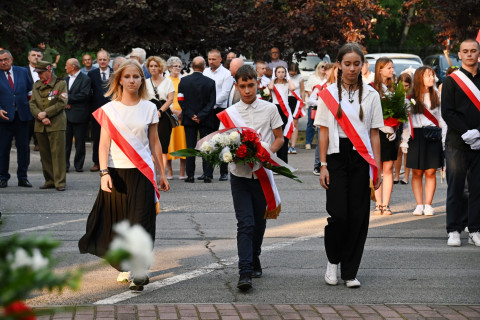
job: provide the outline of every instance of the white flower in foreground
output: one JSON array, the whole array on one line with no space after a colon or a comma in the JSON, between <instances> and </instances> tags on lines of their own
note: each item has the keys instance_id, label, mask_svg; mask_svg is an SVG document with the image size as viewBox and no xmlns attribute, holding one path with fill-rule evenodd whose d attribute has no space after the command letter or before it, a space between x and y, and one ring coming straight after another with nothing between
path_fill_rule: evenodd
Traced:
<instances>
[{"instance_id":1,"label":"white flower in foreground","mask_svg":"<svg viewBox=\"0 0 480 320\"><path fill-rule=\"evenodd\" d=\"M413 105L416 105L416 100L414 99L412 99L410 100Z\"/></svg>"},{"instance_id":2,"label":"white flower in foreground","mask_svg":"<svg viewBox=\"0 0 480 320\"><path fill-rule=\"evenodd\" d=\"M136 225L130 226L129 221L125 220L112 227L117 234L116 236L110 245L110 250L122 249L128 251L131 255L129 259L122 261L121 266L123 270L131 271L135 275L146 274L153 261L153 245L151 237L144 229L141 225Z\"/></svg>"},{"instance_id":3,"label":"white flower in foreground","mask_svg":"<svg viewBox=\"0 0 480 320\"><path fill-rule=\"evenodd\" d=\"M229 139L231 144L238 145L239 145L241 141L240 140L241 137L238 131L232 131L229 135Z\"/></svg>"},{"instance_id":4,"label":"white flower in foreground","mask_svg":"<svg viewBox=\"0 0 480 320\"><path fill-rule=\"evenodd\" d=\"M230 148L228 147L226 147L220 152L219 156L220 160L227 163L231 162L233 159L233 157L230 151Z\"/></svg>"},{"instance_id":5,"label":"white flower in foreground","mask_svg":"<svg viewBox=\"0 0 480 320\"><path fill-rule=\"evenodd\" d=\"M270 90L267 88L266 87L263 91L264 95L269 95L270 94Z\"/></svg>"},{"instance_id":6,"label":"white flower in foreground","mask_svg":"<svg viewBox=\"0 0 480 320\"><path fill-rule=\"evenodd\" d=\"M219 133L216 134L212 137L210 141L212 141L214 143L220 143L221 139L222 139L221 134L217 134Z\"/></svg>"},{"instance_id":7,"label":"white flower in foreground","mask_svg":"<svg viewBox=\"0 0 480 320\"><path fill-rule=\"evenodd\" d=\"M202 152L208 153L211 152L213 148L212 149L212 144L208 141L204 141L201 146L200 149L201 153Z\"/></svg>"},{"instance_id":8,"label":"white flower in foreground","mask_svg":"<svg viewBox=\"0 0 480 320\"><path fill-rule=\"evenodd\" d=\"M23 267L30 267L35 271L48 266L49 260L43 256L38 248L33 249L33 255L31 256L26 250L22 248L18 248L15 252L13 256L9 255L9 259L11 262L11 269L15 269Z\"/></svg>"}]
</instances>

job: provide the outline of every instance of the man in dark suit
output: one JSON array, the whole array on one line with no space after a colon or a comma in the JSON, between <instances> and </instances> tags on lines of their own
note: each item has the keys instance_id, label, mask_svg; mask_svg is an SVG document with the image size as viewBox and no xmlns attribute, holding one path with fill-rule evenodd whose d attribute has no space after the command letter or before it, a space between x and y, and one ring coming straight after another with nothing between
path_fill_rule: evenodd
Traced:
<instances>
[{"instance_id":1,"label":"man in dark suit","mask_svg":"<svg viewBox=\"0 0 480 320\"><path fill-rule=\"evenodd\" d=\"M67 60L65 67L68 75L65 79L67 83L68 93L68 103L66 107L67 124L66 135L66 170L69 171L70 163L70 157L72 146L72 141L75 137L75 146L74 167L77 172L83 172L83 168L85 157L85 142L88 129L88 124L90 117L91 79L80 71L80 64L77 59L72 58Z\"/></svg>"},{"instance_id":2,"label":"man in dark suit","mask_svg":"<svg viewBox=\"0 0 480 320\"><path fill-rule=\"evenodd\" d=\"M28 98L31 93L33 84L26 69L22 67L13 66L13 58L11 54L8 50L0 50L0 157L0 188L4 188L8 186L8 180L10 179L9 168L10 154L13 137L15 137L15 143L17 150L17 159L18 167L17 172L18 186L25 187L32 187L27 177L27 173L30 160L29 147L29 121L34 120L30 111Z\"/></svg>"},{"instance_id":3,"label":"man in dark suit","mask_svg":"<svg viewBox=\"0 0 480 320\"><path fill-rule=\"evenodd\" d=\"M107 90L106 86L109 78L113 72L109 66L110 56L108 52L102 49L97 54L97 61L99 65L99 68L94 70L89 71L88 76L91 80L92 94L92 102L90 111L91 113L110 101L110 98L103 97ZM92 160L94 164L90 171L94 172L99 170L99 164L98 153L100 134L101 127L92 115L91 120L91 125L93 145L93 149Z\"/></svg>"},{"instance_id":4,"label":"man in dark suit","mask_svg":"<svg viewBox=\"0 0 480 320\"><path fill-rule=\"evenodd\" d=\"M199 56L194 58L192 62L192 67L194 73L181 79L178 91L178 99L182 112L182 124L185 130L187 148L192 148L196 147L198 132L201 138L212 132L215 128L213 108L216 102L216 94L215 81L207 77L202 74L205 68L205 62L204 58ZM195 157L188 157L186 160L186 169L187 177L184 182L194 183ZM213 177L213 167L203 159L203 174L205 183L210 183Z\"/></svg>"},{"instance_id":5,"label":"man in dark suit","mask_svg":"<svg viewBox=\"0 0 480 320\"><path fill-rule=\"evenodd\" d=\"M29 75L33 83L34 84L39 78L38 73L34 71L37 62L43 59L43 54L40 48L33 48L29 50L28 57L29 64L25 67L29 70ZM33 137L34 147L34 151L39 151L39 148L37 139L35 134L34 133L34 120L32 119L33 120L29 122L30 132L30 138Z\"/></svg>"}]
</instances>

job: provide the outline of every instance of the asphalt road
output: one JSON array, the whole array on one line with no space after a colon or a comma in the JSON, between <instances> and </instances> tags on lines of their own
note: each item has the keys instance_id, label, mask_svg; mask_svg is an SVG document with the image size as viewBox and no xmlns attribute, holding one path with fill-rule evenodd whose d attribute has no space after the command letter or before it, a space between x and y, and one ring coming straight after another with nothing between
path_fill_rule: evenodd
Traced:
<instances>
[{"instance_id":1,"label":"asphalt road","mask_svg":"<svg viewBox=\"0 0 480 320\"><path fill-rule=\"evenodd\" d=\"M386 303L480 304L480 248L467 244L466 235L462 233L463 247L453 248L446 246L445 215L446 183L441 184L439 173L434 203L436 215L432 217L415 217L410 214L416 206L410 185L395 185L391 202L392 216L372 216L369 233L358 278L362 283L361 289L348 289L343 285L332 287L325 284L323 278L327 262L323 242L323 229L326 223L325 193L312 173L314 151L298 148L298 154L289 156L290 164L298 168L297 175L303 180L302 184L277 175L276 179L282 200L282 212L278 220L268 221L262 256L264 275L261 279L254 279L254 289L247 294L237 292L236 229L229 182L218 182L218 168L213 183L208 184L198 181L190 185L177 179L171 181L171 191L161 194L161 213L157 218L157 229L155 245L155 261L150 271L151 282L142 293L130 293L126 284L116 284L116 271L92 255L79 255L77 244L85 229L85 224L99 188L99 175L88 171L91 165L89 153L85 166L87 172L79 173L74 172L67 175L67 192L37 189L44 182L38 152L32 152L29 177L34 189L16 187L16 151L12 150L10 173L14 173L7 189L0 189L0 209L3 214L3 223L0 227L0 237L7 237L17 232L23 235L49 235L63 242L55 254L58 259L58 272L81 267L85 270L81 290L74 292L66 290L60 295L56 293L37 292L27 301L30 306L56 305L182 303L287 303L371 304ZM178 160L174 174L178 177Z\"/></svg>"}]
</instances>

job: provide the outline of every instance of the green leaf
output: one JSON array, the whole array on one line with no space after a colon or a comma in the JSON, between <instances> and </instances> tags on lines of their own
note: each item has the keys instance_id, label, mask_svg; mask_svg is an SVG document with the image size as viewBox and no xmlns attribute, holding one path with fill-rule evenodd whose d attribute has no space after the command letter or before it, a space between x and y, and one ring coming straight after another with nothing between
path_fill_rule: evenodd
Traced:
<instances>
[{"instance_id":1,"label":"green leaf","mask_svg":"<svg viewBox=\"0 0 480 320\"><path fill-rule=\"evenodd\" d=\"M177 157L189 157L198 156L202 156L202 153L198 150L192 148L188 148L186 149L178 150L170 153L170 155Z\"/></svg>"},{"instance_id":2,"label":"green leaf","mask_svg":"<svg viewBox=\"0 0 480 320\"><path fill-rule=\"evenodd\" d=\"M302 181L287 168L282 166L273 166L269 163L264 164L265 168L269 169L278 174L282 175L286 177L294 180L300 183L304 183Z\"/></svg>"}]
</instances>

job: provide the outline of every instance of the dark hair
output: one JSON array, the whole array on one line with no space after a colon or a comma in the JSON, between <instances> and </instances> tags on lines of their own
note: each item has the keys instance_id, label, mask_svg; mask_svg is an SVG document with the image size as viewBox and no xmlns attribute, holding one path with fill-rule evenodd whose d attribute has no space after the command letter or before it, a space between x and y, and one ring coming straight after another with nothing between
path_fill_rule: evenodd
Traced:
<instances>
[{"instance_id":1,"label":"dark hair","mask_svg":"<svg viewBox=\"0 0 480 320\"><path fill-rule=\"evenodd\" d=\"M393 66L393 62L390 58L384 57L380 57L380 58L376 60L375 69L375 73L374 86L379 93L382 98L384 95L382 88L383 80L380 74L380 70L384 68L387 64L392 63ZM394 82L393 83L393 78L391 79L387 79L385 83L390 91L393 92L394 88L393 87Z\"/></svg>"},{"instance_id":2,"label":"dark hair","mask_svg":"<svg viewBox=\"0 0 480 320\"><path fill-rule=\"evenodd\" d=\"M422 88L424 88L424 74L429 71L435 76L435 72L434 69L428 66L422 66L415 71L414 78L414 82L412 94L412 98L417 102L411 108L412 113L417 114L422 114L424 110L425 106L424 101L424 92L422 92ZM440 106L440 101L437 90L433 86L428 89L431 105L431 109L434 109Z\"/></svg>"},{"instance_id":3,"label":"dark hair","mask_svg":"<svg viewBox=\"0 0 480 320\"><path fill-rule=\"evenodd\" d=\"M238 83L239 80L246 81L253 79L256 80L257 78L257 74L256 70L254 70L252 66L248 65L242 65L237 71L235 75L235 81Z\"/></svg>"},{"instance_id":4,"label":"dark hair","mask_svg":"<svg viewBox=\"0 0 480 320\"><path fill-rule=\"evenodd\" d=\"M277 66L274 70L275 74L274 73L275 78L274 82L275 84L278 78L276 77L276 73L279 68L280 70L280 68L285 70L285 73L287 73L287 71L285 67L281 66ZM288 83L287 79L286 78L284 79L286 83Z\"/></svg>"},{"instance_id":5,"label":"dark hair","mask_svg":"<svg viewBox=\"0 0 480 320\"><path fill-rule=\"evenodd\" d=\"M349 53L356 53L360 58L363 65L364 57L362 48L356 43L350 42L352 43L347 43L340 48L337 54L337 61L340 66L344 56ZM337 76L337 86L338 90L339 104L337 112L337 117L340 118L342 117L341 101L342 97L342 71L340 67L338 67ZM363 81L361 72L361 68L360 70L357 82L358 87L359 91L359 102L360 106L359 115L360 120L363 121L363 115L364 117L363 109L361 104L362 100L363 88Z\"/></svg>"},{"instance_id":6,"label":"dark hair","mask_svg":"<svg viewBox=\"0 0 480 320\"><path fill-rule=\"evenodd\" d=\"M37 52L42 53L42 57L43 55L43 53L42 52L40 48L39 48L33 47L35 48L31 48L28 52L29 55L32 51L33 51Z\"/></svg>"},{"instance_id":7,"label":"dark hair","mask_svg":"<svg viewBox=\"0 0 480 320\"><path fill-rule=\"evenodd\" d=\"M297 63L292 62L288 64L288 71L293 71L297 73L295 74L300 74L300 71L298 63Z\"/></svg>"}]
</instances>

